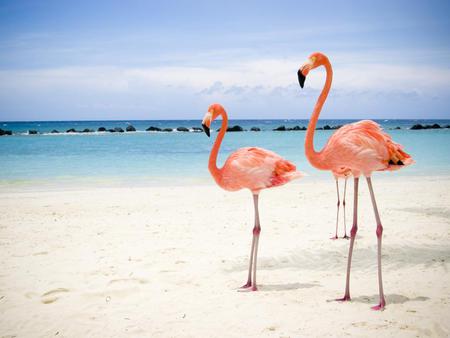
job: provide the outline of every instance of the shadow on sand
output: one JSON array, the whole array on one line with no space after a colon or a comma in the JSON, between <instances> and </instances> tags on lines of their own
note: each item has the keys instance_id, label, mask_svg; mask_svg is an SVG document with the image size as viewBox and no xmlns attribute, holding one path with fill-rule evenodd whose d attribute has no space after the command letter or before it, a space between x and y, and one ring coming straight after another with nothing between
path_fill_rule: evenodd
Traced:
<instances>
[{"instance_id":1,"label":"shadow on sand","mask_svg":"<svg viewBox=\"0 0 450 338\"><path fill-rule=\"evenodd\" d=\"M303 289L317 287L321 287L321 285L317 283L289 283L285 284L271 284L269 285L265 284L257 285L261 292L262 291L283 291L290 290Z\"/></svg>"},{"instance_id":2,"label":"shadow on sand","mask_svg":"<svg viewBox=\"0 0 450 338\"><path fill-rule=\"evenodd\" d=\"M410 298L402 295L394 294L387 294L389 295L385 295L387 305L388 304L403 304L407 302L414 301L426 301L430 299L429 297L419 296L414 298ZM379 295L378 294L370 296L366 296L352 297L351 301L360 303L373 304L377 303L379 299ZM331 302L336 300L334 299L329 299L331 300L327 300L327 302Z\"/></svg>"}]
</instances>

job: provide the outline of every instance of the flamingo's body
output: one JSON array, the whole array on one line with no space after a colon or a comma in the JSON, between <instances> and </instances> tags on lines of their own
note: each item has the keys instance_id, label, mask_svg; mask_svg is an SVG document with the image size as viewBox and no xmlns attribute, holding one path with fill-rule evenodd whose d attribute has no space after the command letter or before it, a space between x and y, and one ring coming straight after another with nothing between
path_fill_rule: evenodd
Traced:
<instances>
[{"instance_id":1,"label":"flamingo's body","mask_svg":"<svg viewBox=\"0 0 450 338\"><path fill-rule=\"evenodd\" d=\"M303 173L297 171L295 165L271 151L256 147L251 147L241 148L231 154L226 161L222 168L217 167L216 162L218 153L222 140L227 129L228 118L226 112L222 106L218 104L213 104L209 108L202 122L203 127L207 135L209 136L210 125L218 116L222 116L222 125L211 152L209 160L209 170L218 185L224 189L230 191L236 191L245 188L251 190L254 199L255 213L255 224L253 230L253 237L249 268L248 278L247 282L242 288L247 290L256 291L256 267L258 243L261 228L259 219L258 202L259 192L263 189L284 185L294 179L303 176ZM252 266L253 268L253 279L252 276Z\"/></svg>"},{"instance_id":2,"label":"flamingo's body","mask_svg":"<svg viewBox=\"0 0 450 338\"><path fill-rule=\"evenodd\" d=\"M377 310L385 308L385 299L383 289L381 269L381 241L383 229L377 207L370 176L373 171L397 170L413 163L411 156L405 152L400 144L395 143L389 135L375 122L366 120L346 125L337 130L330 138L322 150L318 152L314 151L313 139L318 117L329 92L332 80L332 70L331 65L327 57L320 53L313 53L298 72L300 85L303 89L305 78L309 71L320 66L324 66L327 73L326 82L314 109L308 128L305 141L305 154L311 164L318 169L331 171L335 175L352 175L354 179L354 214L347 268L346 288L344 297L340 300L345 301L350 300L349 284L351 261L354 242L357 230L357 210L359 178L361 174L365 176L367 180L377 223L378 257L378 272L380 301L378 305L372 308Z\"/></svg>"},{"instance_id":3,"label":"flamingo's body","mask_svg":"<svg viewBox=\"0 0 450 338\"><path fill-rule=\"evenodd\" d=\"M226 190L234 191L246 188L250 190L255 194L261 190L286 184L293 179L302 176L296 169L295 165L273 152L259 147L247 147L238 149L230 155L221 169L213 176L219 186Z\"/></svg>"},{"instance_id":4,"label":"flamingo's body","mask_svg":"<svg viewBox=\"0 0 450 338\"><path fill-rule=\"evenodd\" d=\"M351 173L362 174L369 177L373 171L396 170L412 163L411 157L403 151L402 146L396 143L392 140L391 136L384 132L378 123L370 120L364 120L357 122L348 124L338 129L330 138L322 150L318 154L313 161L320 161L319 165L313 165L319 169L330 170L335 174L347 175ZM309 154L308 159L312 157L310 152Z\"/></svg>"}]
</instances>

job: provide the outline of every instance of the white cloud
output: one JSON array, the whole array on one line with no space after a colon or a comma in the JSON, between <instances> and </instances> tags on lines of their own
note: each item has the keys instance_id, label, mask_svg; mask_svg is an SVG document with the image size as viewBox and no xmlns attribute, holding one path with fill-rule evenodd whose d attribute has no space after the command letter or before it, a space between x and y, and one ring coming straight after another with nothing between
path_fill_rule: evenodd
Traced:
<instances>
[{"instance_id":1,"label":"white cloud","mask_svg":"<svg viewBox=\"0 0 450 338\"><path fill-rule=\"evenodd\" d=\"M68 110L74 113L77 109L92 110L117 111L171 111L175 100L190 110L195 110L209 102L217 101L231 104L235 109L251 114L256 111L268 118L275 108L294 111L292 107L298 106L299 98L315 99L323 85L326 76L322 69L310 73L304 90L299 89L296 72L303 60L266 58L198 67L182 66L126 67L70 67L49 69L11 70L0 71L0 115L10 108L17 111L30 109ZM439 98L445 100L449 100L450 70L431 66L401 65L361 62L354 62L346 55L338 55L335 69L331 98L343 106L352 106L355 101L371 100L379 102L379 107L388 106L393 99L411 100ZM374 106L371 102L370 109Z\"/></svg>"}]
</instances>

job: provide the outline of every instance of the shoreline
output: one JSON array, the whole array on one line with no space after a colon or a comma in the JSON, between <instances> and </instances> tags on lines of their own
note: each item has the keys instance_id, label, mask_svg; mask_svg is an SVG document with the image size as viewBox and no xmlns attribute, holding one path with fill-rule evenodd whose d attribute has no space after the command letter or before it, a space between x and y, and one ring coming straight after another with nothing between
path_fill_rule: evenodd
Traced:
<instances>
[{"instance_id":1,"label":"shoreline","mask_svg":"<svg viewBox=\"0 0 450 338\"><path fill-rule=\"evenodd\" d=\"M156 176L138 177L134 176L114 177L68 177L25 179L6 179L0 180L0 194L25 191L30 192L37 191L82 191L96 189L159 188L208 187L215 187L222 190L209 175L204 177ZM431 175L428 173L422 175L402 173L402 174L386 172L381 172L372 174L373 182L379 182L394 183L399 180L414 183L433 182L437 180L450 183L450 174L439 174ZM295 180L286 185L287 188L292 185L313 184L329 182L330 186L335 184L334 178L329 172L316 172L313 174L308 174L299 180ZM353 178L349 178L348 183L353 184ZM344 182L343 178L338 180L340 184ZM360 181L365 180L362 175ZM279 187L274 187L269 190L276 189Z\"/></svg>"}]
</instances>

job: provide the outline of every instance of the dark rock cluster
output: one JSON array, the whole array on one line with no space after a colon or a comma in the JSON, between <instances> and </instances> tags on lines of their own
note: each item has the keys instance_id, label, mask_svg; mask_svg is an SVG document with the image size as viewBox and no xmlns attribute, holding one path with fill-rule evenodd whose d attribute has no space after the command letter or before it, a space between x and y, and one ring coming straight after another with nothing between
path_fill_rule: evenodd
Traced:
<instances>
[{"instance_id":1,"label":"dark rock cluster","mask_svg":"<svg viewBox=\"0 0 450 338\"><path fill-rule=\"evenodd\" d=\"M302 126L295 126L291 128L292 127L287 127L283 125L278 127L272 130L275 131L303 131L307 129L306 127Z\"/></svg>"},{"instance_id":2,"label":"dark rock cluster","mask_svg":"<svg viewBox=\"0 0 450 338\"><path fill-rule=\"evenodd\" d=\"M431 129L435 129L450 128L450 125L445 126L440 126L439 124L435 123L436 124L429 125L415 124L409 129L414 130Z\"/></svg>"},{"instance_id":3,"label":"dark rock cluster","mask_svg":"<svg viewBox=\"0 0 450 338\"><path fill-rule=\"evenodd\" d=\"M6 130L0 129L0 136L8 135L12 135L12 131L8 130Z\"/></svg>"}]
</instances>

